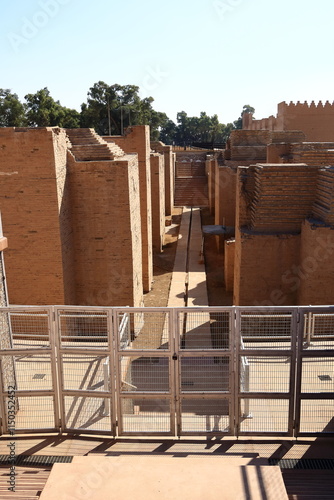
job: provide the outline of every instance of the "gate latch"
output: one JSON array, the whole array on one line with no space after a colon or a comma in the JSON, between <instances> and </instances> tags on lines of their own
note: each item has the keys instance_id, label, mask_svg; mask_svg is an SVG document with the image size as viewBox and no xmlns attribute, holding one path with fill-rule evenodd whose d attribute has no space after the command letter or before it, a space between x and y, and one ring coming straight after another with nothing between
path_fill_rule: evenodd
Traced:
<instances>
[{"instance_id":1,"label":"gate latch","mask_svg":"<svg viewBox=\"0 0 334 500\"><path fill-rule=\"evenodd\" d=\"M178 358L177 354L175 352L172 357L172 358L175 362Z\"/></svg>"}]
</instances>

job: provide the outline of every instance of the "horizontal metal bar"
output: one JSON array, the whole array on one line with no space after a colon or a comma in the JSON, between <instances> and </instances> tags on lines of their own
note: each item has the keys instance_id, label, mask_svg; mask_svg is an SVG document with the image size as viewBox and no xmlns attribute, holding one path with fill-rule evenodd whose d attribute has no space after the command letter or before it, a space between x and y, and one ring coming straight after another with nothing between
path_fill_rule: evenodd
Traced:
<instances>
[{"instance_id":1,"label":"horizontal metal bar","mask_svg":"<svg viewBox=\"0 0 334 500\"><path fill-rule=\"evenodd\" d=\"M189 392L185 393L183 391L180 395L180 399L183 400L192 399L211 400L215 400L220 399L226 401L232 401L233 394L230 392L223 393L223 392L216 393L212 392L208 393L209 392L203 393L193 393Z\"/></svg>"},{"instance_id":2,"label":"horizontal metal bar","mask_svg":"<svg viewBox=\"0 0 334 500\"><path fill-rule=\"evenodd\" d=\"M174 399L172 394L166 393L144 393L146 394L134 392L133 393L127 392L125 393L121 393L120 395L121 399L135 399L146 400L162 399L167 401L171 401Z\"/></svg>"},{"instance_id":3,"label":"horizontal metal bar","mask_svg":"<svg viewBox=\"0 0 334 500\"><path fill-rule=\"evenodd\" d=\"M52 354L52 349L50 348L36 348L28 349L24 348L20 349L14 348L12 349L4 349L0 350L0 356L16 356L25 357L33 355L39 355L48 354L48 355Z\"/></svg>"},{"instance_id":4,"label":"horizontal metal bar","mask_svg":"<svg viewBox=\"0 0 334 500\"><path fill-rule=\"evenodd\" d=\"M275 350L269 349L271 350L259 349L240 349L238 353L242 356L247 356L251 357L254 356L275 357L291 357L294 353L290 350Z\"/></svg>"},{"instance_id":5,"label":"horizontal metal bar","mask_svg":"<svg viewBox=\"0 0 334 500\"><path fill-rule=\"evenodd\" d=\"M285 400L289 400L294 396L289 392L283 392L279 393L275 392L247 392L243 393L239 393L238 396L239 399L268 399Z\"/></svg>"},{"instance_id":6,"label":"horizontal metal bar","mask_svg":"<svg viewBox=\"0 0 334 500\"><path fill-rule=\"evenodd\" d=\"M329 358L334 357L334 349L328 349L330 350L322 349L318 349L320 350L314 349L305 349L300 352L300 356L303 358Z\"/></svg>"},{"instance_id":7,"label":"horizontal metal bar","mask_svg":"<svg viewBox=\"0 0 334 500\"><path fill-rule=\"evenodd\" d=\"M102 348L94 348L96 349L88 348L89 349L81 348L60 348L59 350L59 354L63 354L70 355L68 354L79 355L79 354L86 355L94 355L98 354L107 356L110 355L110 348L106 349Z\"/></svg>"},{"instance_id":8,"label":"horizontal metal bar","mask_svg":"<svg viewBox=\"0 0 334 500\"><path fill-rule=\"evenodd\" d=\"M175 352L169 349L153 350L135 350L127 349L125 350L118 350L117 353L120 356L136 356L136 357L145 355L145 357L172 357L173 353Z\"/></svg>"},{"instance_id":9,"label":"horizontal metal bar","mask_svg":"<svg viewBox=\"0 0 334 500\"><path fill-rule=\"evenodd\" d=\"M334 392L329 392L327 393L323 392L311 393L307 393L301 392L299 396L300 401L301 400L334 400ZM333 408L333 416L334 414L334 406Z\"/></svg>"},{"instance_id":10,"label":"horizontal metal bar","mask_svg":"<svg viewBox=\"0 0 334 500\"><path fill-rule=\"evenodd\" d=\"M62 390L62 394L63 396L76 397L89 397L99 399L99 398L106 399L110 399L111 397L111 392L102 391L100 392L96 391L82 390L83 391L77 390Z\"/></svg>"}]
</instances>

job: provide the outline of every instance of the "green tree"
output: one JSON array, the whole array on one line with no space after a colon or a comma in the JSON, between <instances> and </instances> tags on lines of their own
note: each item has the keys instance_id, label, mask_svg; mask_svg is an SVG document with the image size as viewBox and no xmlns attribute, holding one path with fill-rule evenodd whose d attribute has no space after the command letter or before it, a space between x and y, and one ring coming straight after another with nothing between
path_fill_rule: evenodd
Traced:
<instances>
[{"instance_id":1,"label":"green tree","mask_svg":"<svg viewBox=\"0 0 334 500\"><path fill-rule=\"evenodd\" d=\"M80 126L80 114L75 110L61 106L60 102L53 99L47 87L46 87L33 94L28 94L25 96L26 104L26 114L28 125L34 127L58 126L60 127L75 128Z\"/></svg>"},{"instance_id":2,"label":"green tree","mask_svg":"<svg viewBox=\"0 0 334 500\"><path fill-rule=\"evenodd\" d=\"M237 120L233 122L235 130L236 129L242 129L242 127L243 115L246 113L250 113L254 114L255 112L255 108L254 108L248 104L244 105L242 110L241 115Z\"/></svg>"},{"instance_id":3,"label":"green tree","mask_svg":"<svg viewBox=\"0 0 334 500\"><path fill-rule=\"evenodd\" d=\"M20 101L17 95L13 93L8 89L0 89L0 127L20 127L26 125L25 111L25 107Z\"/></svg>"},{"instance_id":4,"label":"green tree","mask_svg":"<svg viewBox=\"0 0 334 500\"><path fill-rule=\"evenodd\" d=\"M158 139L160 130L165 124L168 118L165 114L155 111L152 106L154 99L151 97L141 99L139 95L139 87L134 85L127 85L123 86L116 84L110 86L103 81L99 81L90 88L87 95L87 103L82 104L81 111L81 127L93 127L100 135L122 135L126 127L133 125L150 125L151 129L151 139Z\"/></svg>"}]
</instances>

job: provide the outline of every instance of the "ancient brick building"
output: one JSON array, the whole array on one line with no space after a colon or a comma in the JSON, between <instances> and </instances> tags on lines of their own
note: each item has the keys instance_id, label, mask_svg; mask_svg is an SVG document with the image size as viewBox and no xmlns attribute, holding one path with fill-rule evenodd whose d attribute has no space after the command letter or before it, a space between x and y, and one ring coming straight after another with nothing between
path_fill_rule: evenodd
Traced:
<instances>
[{"instance_id":1,"label":"ancient brick building","mask_svg":"<svg viewBox=\"0 0 334 500\"><path fill-rule=\"evenodd\" d=\"M332 167L321 168L302 164L258 164L252 167L238 167L236 207L237 207L234 264L231 255L232 240L227 250L225 271L227 284L231 282L231 267L234 266L234 304L239 305L318 305L334 303L334 261L332 257L334 250L333 198L334 176Z\"/></svg>"},{"instance_id":2,"label":"ancient brick building","mask_svg":"<svg viewBox=\"0 0 334 500\"><path fill-rule=\"evenodd\" d=\"M127 139L115 141L105 141L89 129L66 130L57 128L0 128L0 162L1 168L0 200L4 229L11 243L7 256L7 278L11 303L22 304L124 305L142 306L143 290L150 289L152 278L152 233L151 210L150 149L147 126L132 128L126 137L131 137L132 144L124 150L115 142L127 144Z\"/></svg>"},{"instance_id":3,"label":"ancient brick building","mask_svg":"<svg viewBox=\"0 0 334 500\"><path fill-rule=\"evenodd\" d=\"M285 101L278 104L278 111L276 117L272 116L261 120L253 120L252 114L247 113L243 115L243 129L248 130L279 131L301 131L305 134L307 142L314 142L334 141L334 104L329 103L328 101L324 104L320 101L317 105L313 100L311 104L297 102L296 104L291 101L288 105Z\"/></svg>"}]
</instances>

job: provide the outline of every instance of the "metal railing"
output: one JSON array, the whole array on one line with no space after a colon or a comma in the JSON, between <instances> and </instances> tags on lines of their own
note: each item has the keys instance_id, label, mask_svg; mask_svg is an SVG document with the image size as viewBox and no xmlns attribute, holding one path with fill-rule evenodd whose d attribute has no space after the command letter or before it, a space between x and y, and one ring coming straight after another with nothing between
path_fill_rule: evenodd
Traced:
<instances>
[{"instance_id":1,"label":"metal railing","mask_svg":"<svg viewBox=\"0 0 334 500\"><path fill-rule=\"evenodd\" d=\"M34 307L0 307L0 333L3 338L11 336L11 342L0 345L0 415L2 433L9 433L15 423L15 432L79 432L118 435L162 435L269 434L293 436L334 434L333 408L334 400L334 307L280 307L274 308L236 307L148 308L113 308L56 306ZM15 397L15 419L8 411L8 397Z\"/></svg>"}]
</instances>

